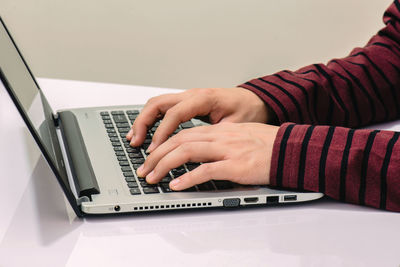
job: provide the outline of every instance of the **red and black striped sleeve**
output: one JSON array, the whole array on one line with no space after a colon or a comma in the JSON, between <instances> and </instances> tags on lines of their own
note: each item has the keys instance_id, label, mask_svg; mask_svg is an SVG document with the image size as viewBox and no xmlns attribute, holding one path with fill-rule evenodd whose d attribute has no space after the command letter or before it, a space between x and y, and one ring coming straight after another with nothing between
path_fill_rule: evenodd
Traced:
<instances>
[{"instance_id":1,"label":"red and black striped sleeve","mask_svg":"<svg viewBox=\"0 0 400 267\"><path fill-rule=\"evenodd\" d=\"M305 67L295 72L284 71L250 81L240 86L251 90L266 102L276 114L281 125L274 144L270 175L271 185L284 188L322 192L331 197L338 200L400 212L400 150L399 133L388 131L353 129L344 127L357 127L400 118L400 2L396 0L386 11L384 15L385 27L372 38L365 47L354 49L347 58L331 60L327 65L317 64Z\"/></svg>"}]
</instances>

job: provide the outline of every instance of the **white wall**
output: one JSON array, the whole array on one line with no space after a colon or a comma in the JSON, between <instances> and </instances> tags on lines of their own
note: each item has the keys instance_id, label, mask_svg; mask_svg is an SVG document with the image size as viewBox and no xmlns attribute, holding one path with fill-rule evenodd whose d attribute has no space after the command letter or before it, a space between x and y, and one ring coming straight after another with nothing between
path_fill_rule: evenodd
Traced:
<instances>
[{"instance_id":1,"label":"white wall","mask_svg":"<svg viewBox=\"0 0 400 267\"><path fill-rule=\"evenodd\" d=\"M346 56L354 46L363 46L383 25L382 14L393 0L284 0L204 0L200 1L188 0L68 0L0 0L0 14L8 25L27 60L36 76L181 88L202 87L227 87L236 85L251 78L272 73L281 69L295 69L311 63L324 62L332 58Z\"/></svg>"}]
</instances>

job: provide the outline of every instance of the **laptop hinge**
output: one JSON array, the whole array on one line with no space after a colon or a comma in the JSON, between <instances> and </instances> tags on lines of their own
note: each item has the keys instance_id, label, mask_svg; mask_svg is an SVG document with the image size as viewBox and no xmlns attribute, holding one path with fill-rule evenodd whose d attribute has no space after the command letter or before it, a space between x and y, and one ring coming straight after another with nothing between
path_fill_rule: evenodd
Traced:
<instances>
[{"instance_id":1,"label":"laptop hinge","mask_svg":"<svg viewBox=\"0 0 400 267\"><path fill-rule=\"evenodd\" d=\"M90 202L90 201L89 197L85 196L81 196L83 197L79 197L77 200L77 205L80 206L82 206L80 205L84 202Z\"/></svg>"},{"instance_id":2,"label":"laptop hinge","mask_svg":"<svg viewBox=\"0 0 400 267\"><path fill-rule=\"evenodd\" d=\"M59 127L59 117L58 113L52 113L53 120L55 127Z\"/></svg>"}]
</instances>

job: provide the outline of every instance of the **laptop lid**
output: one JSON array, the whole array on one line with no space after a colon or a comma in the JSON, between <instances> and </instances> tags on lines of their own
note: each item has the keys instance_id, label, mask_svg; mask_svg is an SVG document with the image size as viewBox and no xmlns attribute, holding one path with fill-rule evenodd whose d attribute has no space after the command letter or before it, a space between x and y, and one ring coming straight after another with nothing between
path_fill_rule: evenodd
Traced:
<instances>
[{"instance_id":1,"label":"laptop lid","mask_svg":"<svg viewBox=\"0 0 400 267\"><path fill-rule=\"evenodd\" d=\"M53 172L56 176L66 196L72 207L78 216L82 215L71 189L57 136L53 112L49 104L15 43L0 16L0 78L3 85L8 92L44 156Z\"/></svg>"}]
</instances>

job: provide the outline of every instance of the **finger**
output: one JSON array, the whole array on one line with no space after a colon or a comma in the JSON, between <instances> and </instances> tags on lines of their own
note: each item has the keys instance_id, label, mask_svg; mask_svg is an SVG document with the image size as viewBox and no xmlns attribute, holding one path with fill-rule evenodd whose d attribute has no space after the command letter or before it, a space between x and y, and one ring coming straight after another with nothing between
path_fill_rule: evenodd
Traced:
<instances>
[{"instance_id":1,"label":"finger","mask_svg":"<svg viewBox=\"0 0 400 267\"><path fill-rule=\"evenodd\" d=\"M202 162L217 161L223 159L223 153L221 149L218 149L215 143L209 142L193 142L189 143L185 143L175 149L163 157L158 163L152 172L145 178L148 183L156 183L160 180L172 169L180 166L187 162Z\"/></svg>"},{"instance_id":2,"label":"finger","mask_svg":"<svg viewBox=\"0 0 400 267\"><path fill-rule=\"evenodd\" d=\"M152 143L149 147L149 152L155 151L154 149L167 140L170 135L176 130L180 123L188 121L194 117L199 115L202 116L206 115L210 113L210 104L203 101L194 97L188 99L180 102L167 111L162 121L154 134L152 139Z\"/></svg>"},{"instance_id":3,"label":"finger","mask_svg":"<svg viewBox=\"0 0 400 267\"><path fill-rule=\"evenodd\" d=\"M213 180L227 180L229 177L229 172L232 166L228 161L224 160L225 161L219 161L208 163L203 164L191 171L179 177L172 180L169 185L172 190L178 191L186 189L195 186L193 185L201 184L208 181Z\"/></svg>"},{"instance_id":4,"label":"finger","mask_svg":"<svg viewBox=\"0 0 400 267\"><path fill-rule=\"evenodd\" d=\"M153 125L156 120L160 114L164 114L167 110L182 100L180 94L169 94L156 97L153 98L148 101L137 118L135 120L127 136L127 140L129 140L132 146L138 146L142 144L146 136L148 128Z\"/></svg>"},{"instance_id":5,"label":"finger","mask_svg":"<svg viewBox=\"0 0 400 267\"><path fill-rule=\"evenodd\" d=\"M199 133L195 131L190 131L193 129L189 129L183 131L172 137L155 149L146 159L143 165L137 170L137 174L141 177L145 177L149 172L153 170L160 160L166 155L179 146L185 143L194 142L210 142L215 140L215 136L209 133Z\"/></svg>"}]
</instances>

